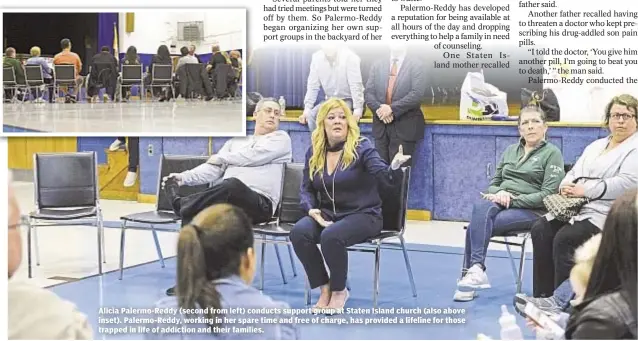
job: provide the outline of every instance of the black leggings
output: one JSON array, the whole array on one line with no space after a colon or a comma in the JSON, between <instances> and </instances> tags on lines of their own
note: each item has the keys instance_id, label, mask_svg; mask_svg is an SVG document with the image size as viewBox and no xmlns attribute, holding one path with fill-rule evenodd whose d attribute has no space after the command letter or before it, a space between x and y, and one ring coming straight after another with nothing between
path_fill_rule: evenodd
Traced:
<instances>
[{"instance_id":1,"label":"black leggings","mask_svg":"<svg viewBox=\"0 0 638 341\"><path fill-rule=\"evenodd\" d=\"M573 257L576 249L593 236L601 232L599 228L593 224L589 220L577 221L572 225L555 220L548 222L546 218L542 217L535 222L532 227L531 234L533 245L533 293L534 297L551 297L555 289L562 283L569 278L571 270L574 265Z\"/></svg>"}]
</instances>

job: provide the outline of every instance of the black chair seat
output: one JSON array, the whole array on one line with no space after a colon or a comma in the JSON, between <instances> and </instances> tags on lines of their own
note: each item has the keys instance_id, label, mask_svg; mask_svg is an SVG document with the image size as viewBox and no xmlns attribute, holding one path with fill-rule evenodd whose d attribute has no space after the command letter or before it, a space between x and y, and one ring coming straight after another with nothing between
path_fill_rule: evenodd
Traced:
<instances>
[{"instance_id":1,"label":"black chair seat","mask_svg":"<svg viewBox=\"0 0 638 341\"><path fill-rule=\"evenodd\" d=\"M256 225L253 228L254 233L262 235L273 236L288 236L294 225L290 224L286 224L268 223L270 224Z\"/></svg>"},{"instance_id":2,"label":"black chair seat","mask_svg":"<svg viewBox=\"0 0 638 341\"><path fill-rule=\"evenodd\" d=\"M133 222L151 224L166 224L175 223L182 219L172 212L162 211L149 211L147 212L135 213L121 217L122 220Z\"/></svg>"},{"instance_id":3,"label":"black chair seat","mask_svg":"<svg viewBox=\"0 0 638 341\"><path fill-rule=\"evenodd\" d=\"M87 207L89 208L69 209L41 209L37 211L30 213L30 217L35 219L56 220L71 220L92 217L97 215L97 207Z\"/></svg>"},{"instance_id":4,"label":"black chair seat","mask_svg":"<svg viewBox=\"0 0 638 341\"><path fill-rule=\"evenodd\" d=\"M382 240L399 236L399 231L384 231L382 230L378 235L370 239L370 241Z\"/></svg>"},{"instance_id":5,"label":"black chair seat","mask_svg":"<svg viewBox=\"0 0 638 341\"><path fill-rule=\"evenodd\" d=\"M509 231L508 232L495 235L491 236L494 237L518 237L526 234L531 232L531 225L533 224L529 223L529 228L525 228ZM467 225L462 228L465 230L467 230L469 226L468 227Z\"/></svg>"}]
</instances>

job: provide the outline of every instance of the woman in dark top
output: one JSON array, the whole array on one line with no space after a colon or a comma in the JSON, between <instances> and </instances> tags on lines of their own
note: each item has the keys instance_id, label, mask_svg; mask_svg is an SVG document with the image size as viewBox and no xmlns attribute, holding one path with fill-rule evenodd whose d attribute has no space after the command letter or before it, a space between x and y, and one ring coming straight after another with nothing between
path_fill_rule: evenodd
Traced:
<instances>
[{"instance_id":1,"label":"woman in dark top","mask_svg":"<svg viewBox=\"0 0 638 341\"><path fill-rule=\"evenodd\" d=\"M603 229L601 243L597 253L584 297L582 302L574 307L568 322L565 335L566 339L637 339L637 265L638 191L634 188L617 199L612 207Z\"/></svg>"},{"instance_id":2,"label":"woman in dark top","mask_svg":"<svg viewBox=\"0 0 638 341\"><path fill-rule=\"evenodd\" d=\"M141 63L135 46L130 46L127 50L124 60L122 62L123 65L140 65Z\"/></svg>"},{"instance_id":3,"label":"woman in dark top","mask_svg":"<svg viewBox=\"0 0 638 341\"><path fill-rule=\"evenodd\" d=\"M379 233L382 228L381 201L377 188L377 181L392 181L400 179L400 166L411 157L402 154L401 147L390 166L382 160L371 142L361 136L357 123L345 102L339 99L330 99L323 104L318 113L317 127L312 134L312 145L306 155L303 181L300 189L301 205L308 215L296 223L291 232L290 238L296 253L307 273L311 288L321 287L321 295L314 309L328 309L333 313L341 312L348 297L346 285L348 259L346 247L363 242ZM324 259L330 271L330 278L324 266ZM321 253L316 244L321 243Z\"/></svg>"},{"instance_id":4,"label":"woman in dark top","mask_svg":"<svg viewBox=\"0 0 638 341\"><path fill-rule=\"evenodd\" d=\"M141 63L135 46L129 46L129 47L126 52L124 59L122 61L122 65L141 65ZM128 87L123 89L123 99L121 99L125 102L129 100L130 95L131 89L132 88Z\"/></svg>"},{"instance_id":5,"label":"woman in dark top","mask_svg":"<svg viewBox=\"0 0 638 341\"><path fill-rule=\"evenodd\" d=\"M153 73L153 64L164 65L172 65L172 60L169 49L166 45L160 45L157 51L157 54L152 56L151 62L149 66L148 76L145 83L148 87L152 79ZM157 88L153 87L152 90L154 96L160 97L160 101L162 102L168 99L172 98L172 92L167 91L167 88Z\"/></svg>"}]
</instances>

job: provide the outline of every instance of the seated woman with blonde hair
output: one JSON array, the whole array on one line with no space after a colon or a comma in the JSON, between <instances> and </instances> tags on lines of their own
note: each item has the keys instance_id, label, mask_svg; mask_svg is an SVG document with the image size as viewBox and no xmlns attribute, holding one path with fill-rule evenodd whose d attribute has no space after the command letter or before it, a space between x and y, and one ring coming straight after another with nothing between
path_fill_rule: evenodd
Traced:
<instances>
[{"instance_id":1,"label":"seated woman with blonde hair","mask_svg":"<svg viewBox=\"0 0 638 341\"><path fill-rule=\"evenodd\" d=\"M177 328L185 327L196 332L178 332L177 338L188 339L263 339L269 340L299 339L298 329L292 324L280 322L272 323L262 323L261 317L281 320L289 306L285 303L275 301L251 286L254 277L256 260L253 247L254 239L251 220L240 208L227 204L218 204L203 210L187 225L180 230L177 254L177 278L176 297L171 297L160 300L155 307L163 311L180 308L193 314L174 313L182 325ZM145 335L147 339L175 339L174 333L158 331L159 332ZM152 330L175 326L173 323L158 323L148 327ZM253 308L264 309L264 314L257 315L248 313ZM260 322L246 323L239 321L254 318ZM161 314L163 320L168 320L166 314ZM225 323L233 318L237 323ZM186 322L185 317L194 319Z\"/></svg>"},{"instance_id":2,"label":"seated woman with blonde hair","mask_svg":"<svg viewBox=\"0 0 638 341\"><path fill-rule=\"evenodd\" d=\"M302 185L300 191L302 208L309 214L297 222L291 231L290 238L296 253L305 268L311 288L321 287L321 295L314 309L327 309L333 313L341 312L348 297L346 283L348 260L347 247L363 242L380 233L383 225L381 209L382 204L377 187L378 182L394 183L403 177L399 167L411 157L403 155L401 146L390 166L381 158L371 142L367 139L361 136L356 120L345 102L340 99L332 98L323 103L317 116L317 127L312 134L312 143L306 154ZM330 270L329 277L324 264L324 260ZM321 243L321 252L316 246Z\"/></svg>"}]
</instances>

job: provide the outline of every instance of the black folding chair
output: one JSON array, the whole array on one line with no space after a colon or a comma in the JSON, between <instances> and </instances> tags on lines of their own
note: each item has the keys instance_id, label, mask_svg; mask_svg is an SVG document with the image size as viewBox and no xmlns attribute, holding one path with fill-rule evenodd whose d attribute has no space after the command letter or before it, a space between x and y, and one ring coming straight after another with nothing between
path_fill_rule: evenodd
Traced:
<instances>
[{"instance_id":1,"label":"black folding chair","mask_svg":"<svg viewBox=\"0 0 638 341\"><path fill-rule=\"evenodd\" d=\"M283 178L282 185L281 196L277 213L272 222L254 226L253 230L256 235L262 237L255 240L261 244L260 273L260 289L263 290L264 283L265 250L267 244L273 244L274 246L282 277L284 284L288 284L284 271L278 247L279 243L287 245L294 277L297 276L289 235L295 223L305 215L299 207L300 198L299 193L299 188L303 175L303 164L286 164L282 173Z\"/></svg>"},{"instance_id":2,"label":"black folding chair","mask_svg":"<svg viewBox=\"0 0 638 341\"><path fill-rule=\"evenodd\" d=\"M192 169L204 163L208 160L209 156L188 156L162 155L159 167L157 190L157 200L155 210L127 215L120 218L122 222L121 229L120 260L120 280L122 279L123 273L125 242L125 233L127 229L131 229L149 231L149 226L153 235L157 253L162 267L165 268L164 260L158 238L157 231L179 232L179 228L173 225L180 223L181 219L174 212L171 204L166 196L162 186L162 178L172 173L180 173L184 171ZM210 185L206 184L197 186L180 186L179 190L180 196L186 196L206 189ZM131 225L130 223L144 224L148 226Z\"/></svg>"},{"instance_id":3,"label":"black folding chair","mask_svg":"<svg viewBox=\"0 0 638 341\"><path fill-rule=\"evenodd\" d=\"M99 200L97 157L95 152L80 152L78 153L35 153L34 158L35 202L36 211L29 213L28 246L29 277L31 277L31 228L34 232L36 255L36 264L40 265L37 231L37 226L73 225L80 224L85 225L88 218L92 220L97 228L98 250L98 262L99 274L102 274L102 265L104 257L104 239L103 218ZM48 222L45 224L39 224L44 221Z\"/></svg>"}]
</instances>

